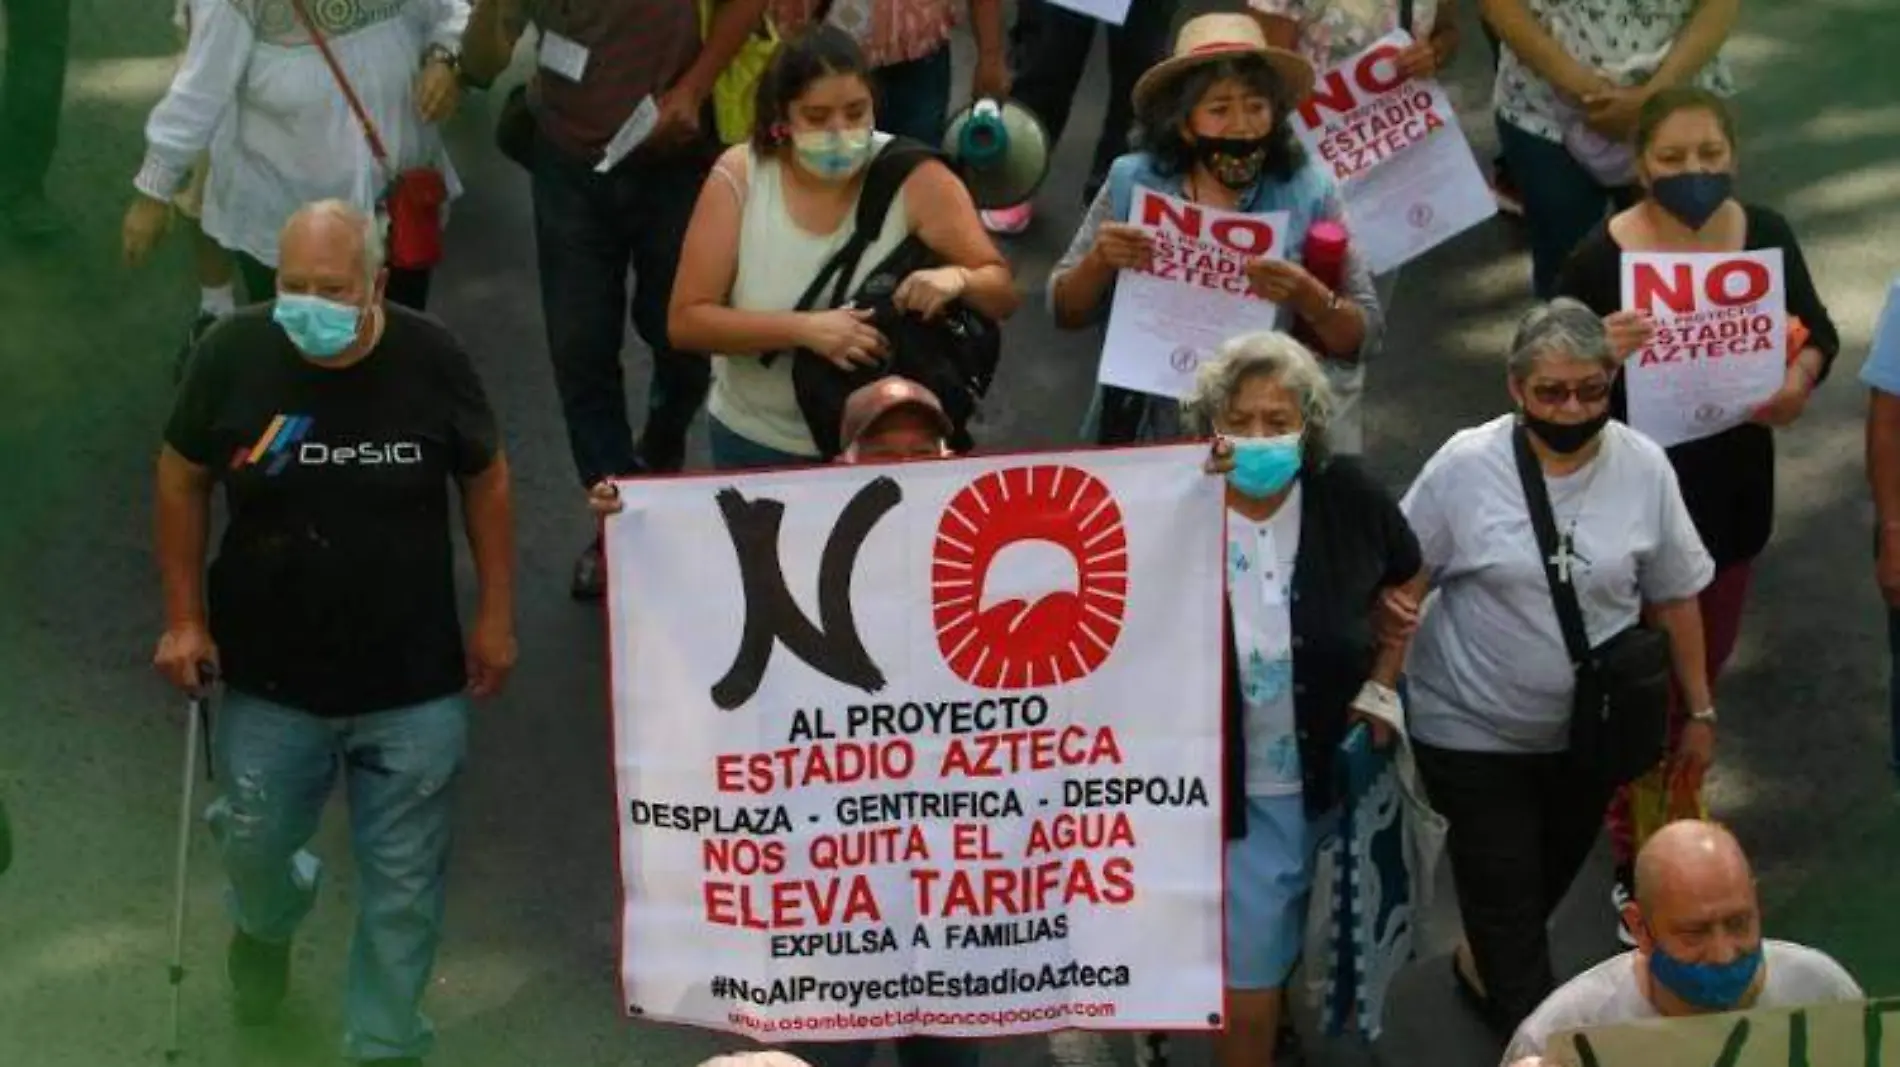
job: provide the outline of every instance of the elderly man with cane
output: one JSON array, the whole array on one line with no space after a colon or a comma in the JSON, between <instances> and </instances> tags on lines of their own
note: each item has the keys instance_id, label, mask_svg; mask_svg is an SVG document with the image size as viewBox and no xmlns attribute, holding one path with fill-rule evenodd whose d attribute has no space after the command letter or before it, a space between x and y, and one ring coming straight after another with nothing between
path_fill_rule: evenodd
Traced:
<instances>
[{"instance_id":1,"label":"elderly man with cane","mask_svg":"<svg viewBox=\"0 0 1900 1067\"><path fill-rule=\"evenodd\" d=\"M190 367L165 434L157 472L157 542L167 621L155 665L178 688L199 693L202 665L215 667L226 692L212 732L222 794L208 813L230 883L227 900L235 925L227 962L240 1022L267 1023L287 993L291 938L314 902L320 864L305 850L340 771L348 794L359 907L348 969L345 1054L357 1062L418 1065L432 1044L431 1026L419 1010L439 944L450 837L450 802L465 753L470 699L497 693L514 663L512 523L508 470L491 410L465 350L437 321L386 302L381 238L373 220L348 204L327 200L297 210L283 230L275 302L233 314L207 334ZM465 651L455 593L448 485L459 487L465 528L480 587L479 606ZM222 483L230 519L216 560L204 569L211 489Z\"/></svg>"}]
</instances>

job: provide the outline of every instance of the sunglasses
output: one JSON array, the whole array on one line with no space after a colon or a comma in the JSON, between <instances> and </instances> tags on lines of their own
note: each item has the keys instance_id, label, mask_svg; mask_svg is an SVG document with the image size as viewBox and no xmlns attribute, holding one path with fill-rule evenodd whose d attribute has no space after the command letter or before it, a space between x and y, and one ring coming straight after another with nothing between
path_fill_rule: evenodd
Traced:
<instances>
[{"instance_id":1,"label":"sunglasses","mask_svg":"<svg viewBox=\"0 0 1900 1067\"><path fill-rule=\"evenodd\" d=\"M1608 398L1613 388L1608 380L1590 380L1579 383L1539 383L1529 386L1528 391L1539 403L1549 406L1557 406L1563 404L1567 398L1574 397L1583 404L1599 403Z\"/></svg>"}]
</instances>

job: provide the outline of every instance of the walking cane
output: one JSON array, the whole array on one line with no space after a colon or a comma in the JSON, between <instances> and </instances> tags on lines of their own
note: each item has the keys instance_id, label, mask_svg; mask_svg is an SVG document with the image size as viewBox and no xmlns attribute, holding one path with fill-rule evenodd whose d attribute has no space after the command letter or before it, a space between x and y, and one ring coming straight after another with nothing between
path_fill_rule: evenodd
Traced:
<instances>
[{"instance_id":1,"label":"walking cane","mask_svg":"<svg viewBox=\"0 0 1900 1067\"><path fill-rule=\"evenodd\" d=\"M171 990L169 1042L164 1055L167 1063L176 1063L181 1054L181 997L185 972L183 960L190 840L194 817L194 793L200 745L204 748L207 781L212 779L209 720L209 691L215 680L209 665L200 666L200 686L189 698L181 799L176 852L172 950L168 974Z\"/></svg>"}]
</instances>

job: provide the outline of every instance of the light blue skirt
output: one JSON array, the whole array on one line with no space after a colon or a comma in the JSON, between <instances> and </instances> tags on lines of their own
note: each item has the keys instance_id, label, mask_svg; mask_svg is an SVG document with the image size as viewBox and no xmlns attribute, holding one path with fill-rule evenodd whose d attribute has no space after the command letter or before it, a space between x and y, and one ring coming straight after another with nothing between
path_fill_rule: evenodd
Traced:
<instances>
[{"instance_id":1,"label":"light blue skirt","mask_svg":"<svg viewBox=\"0 0 1900 1067\"><path fill-rule=\"evenodd\" d=\"M1307 819L1302 795L1247 798L1247 834L1226 845L1225 936L1229 988L1249 991L1283 988L1302 950L1308 894L1312 884L1316 852L1333 818Z\"/></svg>"}]
</instances>

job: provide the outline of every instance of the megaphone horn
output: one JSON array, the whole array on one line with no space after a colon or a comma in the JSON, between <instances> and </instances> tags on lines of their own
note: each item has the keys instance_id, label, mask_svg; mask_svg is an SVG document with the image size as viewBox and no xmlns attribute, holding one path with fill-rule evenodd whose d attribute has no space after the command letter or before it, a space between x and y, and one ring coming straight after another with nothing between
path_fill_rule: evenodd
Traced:
<instances>
[{"instance_id":1,"label":"megaphone horn","mask_svg":"<svg viewBox=\"0 0 1900 1067\"><path fill-rule=\"evenodd\" d=\"M1029 200L1047 175L1051 162L1049 137L1039 117L1015 101L980 99L950 120L943 144L944 153L954 161L979 210L995 210L1013 207Z\"/></svg>"}]
</instances>

